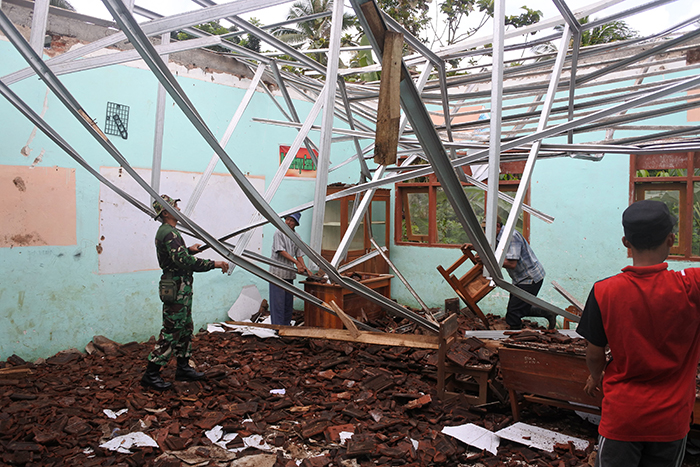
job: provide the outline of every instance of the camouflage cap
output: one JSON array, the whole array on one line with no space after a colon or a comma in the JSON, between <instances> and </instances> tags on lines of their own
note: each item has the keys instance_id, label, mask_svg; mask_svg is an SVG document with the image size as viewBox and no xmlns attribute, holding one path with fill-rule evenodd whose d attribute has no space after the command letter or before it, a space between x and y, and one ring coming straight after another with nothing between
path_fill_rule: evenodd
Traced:
<instances>
[{"instance_id":1,"label":"camouflage cap","mask_svg":"<svg viewBox=\"0 0 700 467\"><path fill-rule=\"evenodd\" d=\"M156 213L156 220L160 216L165 209L158 200L153 200L152 206ZM173 207L175 207L176 203L180 201L180 199L174 199L167 195L164 194L160 196L169 204Z\"/></svg>"}]
</instances>

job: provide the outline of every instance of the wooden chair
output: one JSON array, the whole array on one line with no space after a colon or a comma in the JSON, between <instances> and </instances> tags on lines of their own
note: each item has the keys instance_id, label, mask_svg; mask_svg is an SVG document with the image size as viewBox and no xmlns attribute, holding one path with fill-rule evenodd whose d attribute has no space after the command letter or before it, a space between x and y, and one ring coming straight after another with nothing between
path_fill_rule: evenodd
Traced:
<instances>
[{"instance_id":1,"label":"wooden chair","mask_svg":"<svg viewBox=\"0 0 700 467\"><path fill-rule=\"evenodd\" d=\"M493 365L467 366L460 366L449 362L447 357L450 347L459 339L458 332L458 322L456 314L452 314L440 324L439 333L439 337L437 373L437 389L438 397L442 400L459 395L448 390L455 382L457 375L467 375L472 377L477 386L477 394L472 394L461 393L471 405L479 405L487 403L488 393L488 383Z\"/></svg>"},{"instance_id":2,"label":"wooden chair","mask_svg":"<svg viewBox=\"0 0 700 467\"><path fill-rule=\"evenodd\" d=\"M490 285L490 280L483 276L483 265L477 261L472 252L472 244L467 244L462 250L463 256L459 259L446 270L440 264L437 269L468 307L476 316L480 318L488 330L488 324L485 316L476 303L489 293L495 287ZM461 277L457 278L453 273L468 259L475 265Z\"/></svg>"}]
</instances>

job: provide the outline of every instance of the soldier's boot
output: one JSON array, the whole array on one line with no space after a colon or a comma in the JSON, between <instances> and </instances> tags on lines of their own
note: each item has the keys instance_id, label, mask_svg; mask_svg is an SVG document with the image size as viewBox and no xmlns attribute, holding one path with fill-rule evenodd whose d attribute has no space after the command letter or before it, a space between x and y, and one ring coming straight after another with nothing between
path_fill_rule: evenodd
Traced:
<instances>
[{"instance_id":1,"label":"soldier's boot","mask_svg":"<svg viewBox=\"0 0 700 467\"><path fill-rule=\"evenodd\" d=\"M204 379L205 377L204 373L197 371L189 365L188 358L182 357L177 357L177 367L175 377L176 381L196 381Z\"/></svg>"},{"instance_id":2,"label":"soldier's boot","mask_svg":"<svg viewBox=\"0 0 700 467\"><path fill-rule=\"evenodd\" d=\"M161 366L156 364L152 362L149 362L146 371L143 376L141 380L141 384L146 387L149 387L159 391L163 391L169 389L172 385L172 383L164 381L160 375Z\"/></svg>"}]
</instances>

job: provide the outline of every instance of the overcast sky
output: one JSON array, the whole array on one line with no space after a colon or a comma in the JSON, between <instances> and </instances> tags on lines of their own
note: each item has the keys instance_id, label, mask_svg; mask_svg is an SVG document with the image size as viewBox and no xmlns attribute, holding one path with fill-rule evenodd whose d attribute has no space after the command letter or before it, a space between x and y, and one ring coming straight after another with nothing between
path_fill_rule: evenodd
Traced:
<instances>
[{"instance_id":1,"label":"overcast sky","mask_svg":"<svg viewBox=\"0 0 700 467\"><path fill-rule=\"evenodd\" d=\"M643 35L648 35L662 30L680 21L684 18L700 15L700 1L694 0L677 0L672 3L625 19L629 26L638 31ZM197 5L190 0L137 0L136 4L161 14L166 15L198 9ZM558 11L551 0L507 0L506 5L506 15L514 15L522 13L521 6L526 5L530 8L542 11L546 20L558 15ZM293 2L257 11L251 15L241 15L246 18L253 16L261 20L263 24L270 24L284 20L289 9ZM81 13L107 19L112 18L100 0L69 0L74 7ZM625 10L648 2L648 0L627 0L599 13L592 15L593 19L607 16L613 12ZM591 0L568 0L567 4L573 11L596 2ZM350 11L349 2L345 1L346 7ZM434 5L441 0L433 0ZM217 3L226 3L222 1Z\"/></svg>"}]
</instances>

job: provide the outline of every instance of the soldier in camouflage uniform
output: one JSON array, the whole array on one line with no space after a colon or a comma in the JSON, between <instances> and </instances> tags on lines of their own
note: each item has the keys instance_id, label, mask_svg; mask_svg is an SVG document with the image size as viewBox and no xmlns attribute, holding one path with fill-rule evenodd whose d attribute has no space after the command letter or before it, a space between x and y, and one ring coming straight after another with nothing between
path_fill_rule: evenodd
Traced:
<instances>
[{"instance_id":1,"label":"soldier in camouflage uniform","mask_svg":"<svg viewBox=\"0 0 700 467\"><path fill-rule=\"evenodd\" d=\"M161 299L163 303L163 327L154 349L148 357L147 369L141 380L142 385L159 390L168 389L172 384L164 381L160 375L160 369L165 366L173 355L177 357L176 381L195 381L203 378L204 374L196 371L189 364L193 326L191 310L192 296L193 272L202 272L217 268L227 273L228 262L196 258L192 255L198 253L201 245L197 243L187 248L181 235L176 229L177 220L157 201L153 201L153 207L157 215L155 219L163 222L155 237L156 252L159 264L163 272L159 286ZM161 195L165 201L179 211L177 204L178 200L165 195Z\"/></svg>"}]
</instances>

